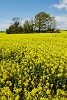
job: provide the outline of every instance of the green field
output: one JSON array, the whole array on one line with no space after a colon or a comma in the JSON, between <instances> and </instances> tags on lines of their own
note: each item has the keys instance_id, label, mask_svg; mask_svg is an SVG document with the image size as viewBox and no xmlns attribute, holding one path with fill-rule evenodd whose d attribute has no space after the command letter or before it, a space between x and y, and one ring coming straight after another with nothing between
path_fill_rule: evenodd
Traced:
<instances>
[{"instance_id":1,"label":"green field","mask_svg":"<svg viewBox=\"0 0 67 100\"><path fill-rule=\"evenodd\" d=\"M67 32L65 31L60 32L62 33L40 33L34 34L36 33L28 34L0 34L0 100L67 100Z\"/></svg>"}]
</instances>

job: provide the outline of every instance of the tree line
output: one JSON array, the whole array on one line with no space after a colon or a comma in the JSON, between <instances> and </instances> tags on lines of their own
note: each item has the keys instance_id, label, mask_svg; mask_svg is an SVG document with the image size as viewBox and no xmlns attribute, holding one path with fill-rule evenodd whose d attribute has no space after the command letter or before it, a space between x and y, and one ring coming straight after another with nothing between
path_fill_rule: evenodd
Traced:
<instances>
[{"instance_id":1,"label":"tree line","mask_svg":"<svg viewBox=\"0 0 67 100\"><path fill-rule=\"evenodd\" d=\"M8 29L6 29L6 33L8 34L12 34L25 33L34 33L34 32L38 33L36 32L40 33L44 32L43 33L49 32L53 33L54 32L59 32L58 28L57 30L56 27L56 23L55 18L50 16L51 15L44 12L41 12L37 14L36 13L35 17L29 20L28 19L26 20L25 21L23 25L23 27L20 22L20 18L19 17L15 17L11 20L13 20L13 24L10 25Z\"/></svg>"}]
</instances>

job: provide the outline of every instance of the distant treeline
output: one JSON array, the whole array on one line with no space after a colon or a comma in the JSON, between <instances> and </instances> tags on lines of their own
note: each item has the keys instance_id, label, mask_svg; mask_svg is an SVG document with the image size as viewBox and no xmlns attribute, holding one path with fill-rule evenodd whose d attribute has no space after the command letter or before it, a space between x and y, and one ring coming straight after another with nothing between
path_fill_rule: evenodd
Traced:
<instances>
[{"instance_id":1,"label":"distant treeline","mask_svg":"<svg viewBox=\"0 0 67 100\"><path fill-rule=\"evenodd\" d=\"M5 33L5 31L0 31L0 33Z\"/></svg>"},{"instance_id":2,"label":"distant treeline","mask_svg":"<svg viewBox=\"0 0 67 100\"><path fill-rule=\"evenodd\" d=\"M12 34L25 33L35 33L33 32L38 33L42 33L51 32L49 33L57 32L61 32L57 29L56 28L56 22L54 18L55 17L51 17L50 14L48 14L44 12L39 12L41 13L36 14L34 18L30 18L32 19L28 20L29 19L25 20L25 21L23 25L21 25L20 20L20 18L19 17L15 17L11 20L13 20L13 24L10 25L8 29L6 29L6 33L8 34Z\"/></svg>"},{"instance_id":3,"label":"distant treeline","mask_svg":"<svg viewBox=\"0 0 67 100\"><path fill-rule=\"evenodd\" d=\"M67 30L61 30L63 31L67 31Z\"/></svg>"}]
</instances>

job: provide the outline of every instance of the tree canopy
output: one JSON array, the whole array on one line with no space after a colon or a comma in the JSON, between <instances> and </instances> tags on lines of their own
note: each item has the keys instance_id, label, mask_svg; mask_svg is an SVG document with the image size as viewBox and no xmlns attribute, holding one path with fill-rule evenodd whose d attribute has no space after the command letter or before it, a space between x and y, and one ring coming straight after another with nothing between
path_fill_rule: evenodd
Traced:
<instances>
[{"instance_id":1,"label":"tree canopy","mask_svg":"<svg viewBox=\"0 0 67 100\"><path fill-rule=\"evenodd\" d=\"M21 25L20 24L20 18L19 17L15 17L11 20L13 20L13 24L9 26L9 29L6 29L6 33L9 34L13 34L22 33L23 31L23 29Z\"/></svg>"},{"instance_id":2,"label":"tree canopy","mask_svg":"<svg viewBox=\"0 0 67 100\"><path fill-rule=\"evenodd\" d=\"M36 13L35 17L29 20L28 19L26 20L25 21L22 27L20 24L20 18L19 17L15 17L12 19L13 23L13 24L9 26L9 29L6 29L6 33L11 34L24 33L28 33L39 32L37 33L44 32L56 32L56 22L54 18L55 17L49 16L51 15L44 12L41 12L37 14Z\"/></svg>"},{"instance_id":3,"label":"tree canopy","mask_svg":"<svg viewBox=\"0 0 67 100\"><path fill-rule=\"evenodd\" d=\"M39 33L50 29L51 31L53 29L55 25L54 22L54 20L55 22L54 17L49 16L51 15L44 12L39 12L41 13L36 14L34 20L35 25L36 29L36 31L37 29Z\"/></svg>"}]
</instances>

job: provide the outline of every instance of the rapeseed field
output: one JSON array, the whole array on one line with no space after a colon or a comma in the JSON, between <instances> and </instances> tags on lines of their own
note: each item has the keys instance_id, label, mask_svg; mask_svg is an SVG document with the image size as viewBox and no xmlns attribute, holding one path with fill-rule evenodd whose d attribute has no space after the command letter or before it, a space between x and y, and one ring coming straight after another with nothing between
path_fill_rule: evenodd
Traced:
<instances>
[{"instance_id":1,"label":"rapeseed field","mask_svg":"<svg viewBox=\"0 0 67 100\"><path fill-rule=\"evenodd\" d=\"M63 31L60 33L44 33L34 34L36 33L28 34L0 34L0 100L67 100L67 32Z\"/></svg>"}]
</instances>

